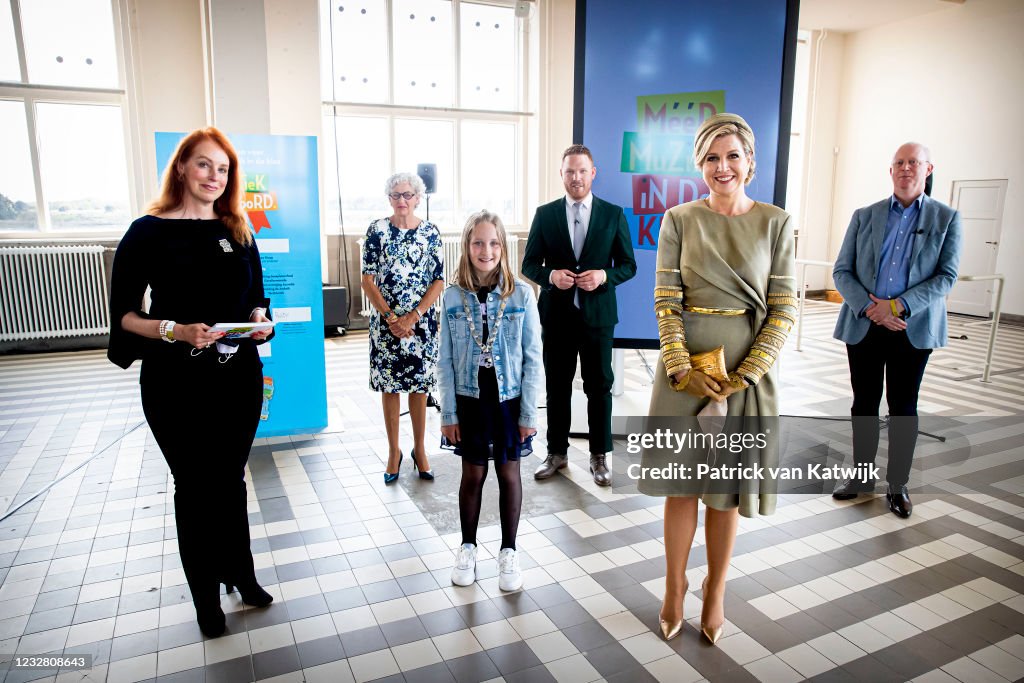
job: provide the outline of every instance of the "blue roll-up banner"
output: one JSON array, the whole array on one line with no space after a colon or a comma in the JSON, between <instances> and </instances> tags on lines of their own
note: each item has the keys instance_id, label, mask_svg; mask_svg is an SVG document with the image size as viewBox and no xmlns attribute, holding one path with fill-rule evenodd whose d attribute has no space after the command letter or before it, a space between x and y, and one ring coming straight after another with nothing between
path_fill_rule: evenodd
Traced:
<instances>
[{"instance_id":1,"label":"blue roll-up banner","mask_svg":"<svg viewBox=\"0 0 1024 683\"><path fill-rule=\"evenodd\" d=\"M276 436L319 431L327 426L327 412L320 244L317 144L313 136L247 135L228 135L238 154L241 169L245 177L246 208L261 256L266 294L270 300L272 317L277 322L275 339L259 347L264 367L264 400L258 436ZM162 174L184 133L157 132L155 136L158 173Z\"/></svg>"},{"instance_id":2,"label":"blue roll-up banner","mask_svg":"<svg viewBox=\"0 0 1024 683\"><path fill-rule=\"evenodd\" d=\"M591 148L598 171L593 187L594 194L623 207L631 232L638 269L637 276L617 288L619 322L614 345L629 348L658 348L658 332L652 306L658 234L662 215L673 206L707 196L708 190L692 160L693 137L702 121L713 114L728 111L745 117L756 136L756 177L746 191L755 200L782 205L785 200L785 174L791 106L792 57L795 53L797 0L733 0L723 3L689 0L578 0L576 31L576 87L574 113L574 140Z\"/></svg>"}]
</instances>

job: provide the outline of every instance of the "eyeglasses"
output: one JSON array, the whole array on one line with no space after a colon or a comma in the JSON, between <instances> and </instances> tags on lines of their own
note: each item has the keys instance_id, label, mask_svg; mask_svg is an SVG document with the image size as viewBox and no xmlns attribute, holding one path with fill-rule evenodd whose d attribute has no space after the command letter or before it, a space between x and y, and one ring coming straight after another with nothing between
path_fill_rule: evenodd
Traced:
<instances>
[{"instance_id":1,"label":"eyeglasses","mask_svg":"<svg viewBox=\"0 0 1024 683\"><path fill-rule=\"evenodd\" d=\"M411 200L413 197L418 196L412 192L399 193L391 193L388 195L390 199L396 201L400 199L403 199L407 201Z\"/></svg>"},{"instance_id":2,"label":"eyeglasses","mask_svg":"<svg viewBox=\"0 0 1024 683\"><path fill-rule=\"evenodd\" d=\"M915 170L918 166L926 166L929 162L925 160L913 159L908 160L897 160L892 163L892 166L897 169L903 169L905 166Z\"/></svg>"}]
</instances>

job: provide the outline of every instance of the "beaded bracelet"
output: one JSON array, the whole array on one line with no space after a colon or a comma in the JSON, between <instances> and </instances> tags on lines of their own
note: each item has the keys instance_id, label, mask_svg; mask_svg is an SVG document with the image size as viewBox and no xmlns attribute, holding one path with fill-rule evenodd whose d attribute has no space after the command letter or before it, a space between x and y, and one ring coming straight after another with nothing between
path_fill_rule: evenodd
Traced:
<instances>
[{"instance_id":1,"label":"beaded bracelet","mask_svg":"<svg viewBox=\"0 0 1024 683\"><path fill-rule=\"evenodd\" d=\"M158 330L160 337L165 341L169 343L174 343L176 340L173 331L176 324L174 320L161 320Z\"/></svg>"}]
</instances>

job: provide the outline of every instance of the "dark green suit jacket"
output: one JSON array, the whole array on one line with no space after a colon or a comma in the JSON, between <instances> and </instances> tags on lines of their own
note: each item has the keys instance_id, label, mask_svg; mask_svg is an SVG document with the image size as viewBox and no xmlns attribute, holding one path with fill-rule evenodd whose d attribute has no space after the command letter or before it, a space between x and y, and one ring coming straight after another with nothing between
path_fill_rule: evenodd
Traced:
<instances>
[{"instance_id":1,"label":"dark green suit jacket","mask_svg":"<svg viewBox=\"0 0 1024 683\"><path fill-rule=\"evenodd\" d=\"M635 276L636 266L628 226L621 208L594 196L587 235L579 261L575 258L566 217L566 201L564 197L539 207L535 214L524 253L522 273L541 287L538 304L541 322L545 326L549 321L558 320L574 306L575 286L562 291L549 282L552 270L565 269L578 273L588 270L605 270L608 280L592 292L580 291L580 308L585 324L594 327L613 326L618 322L615 287Z\"/></svg>"}]
</instances>

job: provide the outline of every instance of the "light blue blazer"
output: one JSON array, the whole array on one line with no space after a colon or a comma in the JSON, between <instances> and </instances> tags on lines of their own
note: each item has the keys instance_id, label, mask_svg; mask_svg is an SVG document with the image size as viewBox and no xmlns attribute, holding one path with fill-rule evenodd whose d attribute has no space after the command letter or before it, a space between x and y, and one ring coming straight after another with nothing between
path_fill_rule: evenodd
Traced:
<instances>
[{"instance_id":1,"label":"light blue blazer","mask_svg":"<svg viewBox=\"0 0 1024 683\"><path fill-rule=\"evenodd\" d=\"M958 211L925 195L923 200L912 251L907 290L900 295L908 308L906 318L908 339L915 348L924 349L943 347L948 343L946 297L957 280L962 238L961 220ZM837 288L844 300L833 337L849 344L856 344L863 340L873 322L861 313L871 302L869 293L874 294L891 197L855 211L834 266L833 277Z\"/></svg>"}]
</instances>

